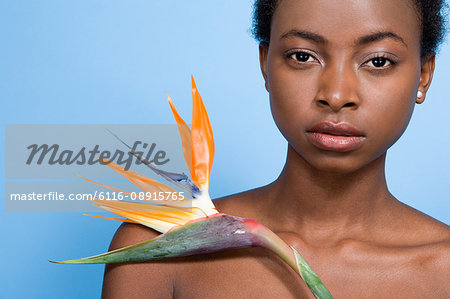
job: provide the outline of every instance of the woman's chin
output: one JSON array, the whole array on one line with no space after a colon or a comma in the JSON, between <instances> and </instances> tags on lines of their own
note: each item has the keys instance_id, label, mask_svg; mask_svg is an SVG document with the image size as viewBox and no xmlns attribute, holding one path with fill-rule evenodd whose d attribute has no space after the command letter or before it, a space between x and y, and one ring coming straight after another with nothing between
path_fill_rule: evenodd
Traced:
<instances>
[{"instance_id":1,"label":"woman's chin","mask_svg":"<svg viewBox=\"0 0 450 299\"><path fill-rule=\"evenodd\" d=\"M312 171L324 174L328 173L334 175L347 175L356 173L361 170L365 169L369 165L373 165L378 161L382 161L383 154L370 157L359 151L342 153L341 152L337 152L321 150L316 150L312 153L300 153L296 151L301 160L303 160L309 167ZM382 162L381 166L384 165Z\"/></svg>"}]
</instances>

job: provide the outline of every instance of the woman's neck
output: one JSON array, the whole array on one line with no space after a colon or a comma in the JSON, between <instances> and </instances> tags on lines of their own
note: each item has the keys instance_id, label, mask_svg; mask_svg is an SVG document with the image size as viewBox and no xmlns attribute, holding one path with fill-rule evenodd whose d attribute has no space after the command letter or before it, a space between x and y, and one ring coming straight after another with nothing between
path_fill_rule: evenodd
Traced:
<instances>
[{"instance_id":1,"label":"woman's neck","mask_svg":"<svg viewBox=\"0 0 450 299\"><path fill-rule=\"evenodd\" d=\"M276 181L270 185L267 208L266 213L279 216L274 223L276 229L295 231L303 235L309 235L328 240L335 238L341 239L370 227L379 222L388 207L392 207L393 199L387 188L384 171L386 153L355 172L346 174L320 171L314 168L303 159L289 146L286 164L282 172Z\"/></svg>"}]
</instances>

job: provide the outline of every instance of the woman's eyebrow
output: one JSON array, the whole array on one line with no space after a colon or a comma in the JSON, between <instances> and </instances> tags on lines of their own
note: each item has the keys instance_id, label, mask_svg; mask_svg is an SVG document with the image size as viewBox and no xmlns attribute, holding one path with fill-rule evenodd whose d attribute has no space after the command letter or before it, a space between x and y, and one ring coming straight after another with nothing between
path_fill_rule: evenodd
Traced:
<instances>
[{"instance_id":1,"label":"woman's eyebrow","mask_svg":"<svg viewBox=\"0 0 450 299\"><path fill-rule=\"evenodd\" d=\"M316 33L311 32L302 30L292 29L283 34L282 33L281 39L287 39L296 37L306 39L314 42L320 44L326 44L327 40L322 36Z\"/></svg>"},{"instance_id":2,"label":"woman's eyebrow","mask_svg":"<svg viewBox=\"0 0 450 299\"><path fill-rule=\"evenodd\" d=\"M391 39L399 42L403 44L407 47L407 46L402 37L395 33L391 31L378 31L380 32L375 32L368 35L362 36L356 40L355 45L363 45L379 41L385 39ZM303 30L293 29L281 35L281 39L298 38L306 39L319 44L327 44L328 40L324 37L319 34L312 32Z\"/></svg>"},{"instance_id":3,"label":"woman's eyebrow","mask_svg":"<svg viewBox=\"0 0 450 299\"><path fill-rule=\"evenodd\" d=\"M397 41L401 43L407 47L407 46L403 39L398 35L393 32L389 31L381 31L366 35L361 37L356 40L355 45L363 45L382 40L387 39L391 39Z\"/></svg>"}]
</instances>

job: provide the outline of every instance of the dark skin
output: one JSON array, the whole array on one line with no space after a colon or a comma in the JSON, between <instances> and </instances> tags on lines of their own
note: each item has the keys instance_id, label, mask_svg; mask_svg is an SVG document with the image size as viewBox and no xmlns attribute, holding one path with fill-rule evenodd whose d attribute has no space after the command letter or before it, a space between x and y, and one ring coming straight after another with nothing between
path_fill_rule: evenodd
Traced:
<instances>
[{"instance_id":1,"label":"dark skin","mask_svg":"<svg viewBox=\"0 0 450 299\"><path fill-rule=\"evenodd\" d=\"M270 185L213 201L220 212L253 219L267 226L300 252L319 276L335 298L450 298L450 230L448 226L398 201L388 190L384 174L386 151L401 136L409 121L415 104L423 102L432 78L434 67L434 54L422 57L420 51L420 24L411 1L374 0L354 1L304 0L282 0L273 15L270 45L260 45L261 69L269 92L273 116L277 125L289 144L286 164L280 176ZM251 248L207 255L144 263L107 265L103 289L103 298L314 298L300 278L277 257L264 249ZM350 123L364 133L364 140L357 149L345 153L319 148L308 140L307 131L313 123L325 120ZM111 244L111 250L157 237L157 232L139 225L125 224L120 227ZM417 97L417 90L422 91L423 97Z\"/></svg>"}]
</instances>

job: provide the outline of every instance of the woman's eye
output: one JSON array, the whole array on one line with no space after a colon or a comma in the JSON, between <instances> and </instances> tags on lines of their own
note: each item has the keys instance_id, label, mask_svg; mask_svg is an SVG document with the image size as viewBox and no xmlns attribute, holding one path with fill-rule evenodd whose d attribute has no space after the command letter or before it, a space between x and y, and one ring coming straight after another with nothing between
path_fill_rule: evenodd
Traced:
<instances>
[{"instance_id":1,"label":"woman's eye","mask_svg":"<svg viewBox=\"0 0 450 299\"><path fill-rule=\"evenodd\" d=\"M391 62L389 59L382 57L377 57L368 61L368 65L372 67L379 68L383 68L388 66L392 63Z\"/></svg>"},{"instance_id":2,"label":"woman's eye","mask_svg":"<svg viewBox=\"0 0 450 299\"><path fill-rule=\"evenodd\" d=\"M309 54L305 52L297 52L292 54L291 53L290 57L295 60L301 62L305 63L306 62L314 61L314 58Z\"/></svg>"}]
</instances>

